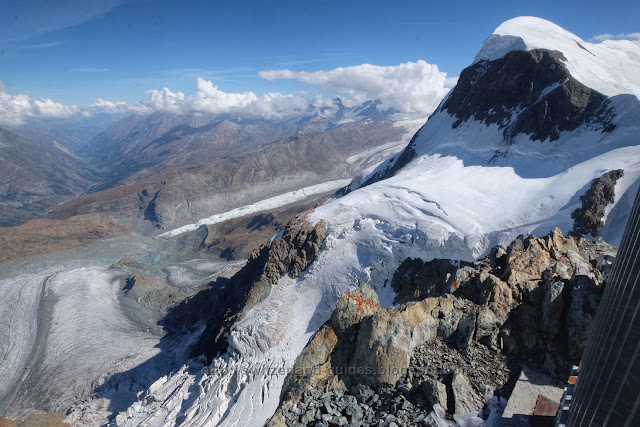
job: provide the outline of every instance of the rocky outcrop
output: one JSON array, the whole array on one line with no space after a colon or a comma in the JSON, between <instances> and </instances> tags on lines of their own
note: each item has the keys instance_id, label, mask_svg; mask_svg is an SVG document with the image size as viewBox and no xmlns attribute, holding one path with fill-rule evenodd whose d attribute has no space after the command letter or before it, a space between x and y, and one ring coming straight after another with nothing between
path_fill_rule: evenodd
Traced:
<instances>
[{"instance_id":1,"label":"rocky outcrop","mask_svg":"<svg viewBox=\"0 0 640 427\"><path fill-rule=\"evenodd\" d=\"M575 236L597 236L604 225L603 219L606 207L615 201L615 187L617 180L621 178L625 173L622 169L608 171L600 177L593 180L590 187L584 195L580 197L583 206L572 212L571 217L574 221L574 227L571 234Z\"/></svg>"},{"instance_id":2,"label":"rocky outcrop","mask_svg":"<svg viewBox=\"0 0 640 427\"><path fill-rule=\"evenodd\" d=\"M166 316L165 323L174 328L189 328L206 319L206 328L191 353L195 356L203 354L210 359L220 352L226 351L228 344L226 335L237 321L241 320L248 311L270 294L272 286L285 275L296 277L313 262L326 236L326 223L321 221L314 225L307 221L303 215L289 223L282 233L282 237L261 246L252 253L245 266L228 281L222 289L214 284L204 286L197 294L181 303Z\"/></svg>"},{"instance_id":3,"label":"rocky outcrop","mask_svg":"<svg viewBox=\"0 0 640 427\"><path fill-rule=\"evenodd\" d=\"M507 397L523 363L565 378L571 365L579 362L589 331L590 323L597 310L604 283L602 275L590 261L590 256L583 257L576 242L556 229L543 238L520 236L507 247L497 246L487 256L472 263L452 262L448 260L405 260L395 274L392 284L399 308L381 308L375 293L369 285L342 295L331 318L311 339L296 361L283 386L280 407L270 422L274 425L326 425L346 422L356 425L385 422L390 414L396 423L411 425L421 412L437 404L451 414L463 414L481 409L494 393ZM401 395L412 409L402 413L402 418L390 410L391 401ZM596 244L581 241L581 246L594 248ZM356 405L347 412L346 406ZM304 390L315 390L311 395Z\"/></svg>"}]
</instances>

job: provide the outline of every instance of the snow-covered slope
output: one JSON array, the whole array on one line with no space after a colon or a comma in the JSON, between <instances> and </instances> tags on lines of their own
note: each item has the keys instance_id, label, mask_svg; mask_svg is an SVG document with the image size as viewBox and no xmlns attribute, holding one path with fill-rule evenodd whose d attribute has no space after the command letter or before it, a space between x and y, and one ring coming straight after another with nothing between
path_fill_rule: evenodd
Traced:
<instances>
[{"instance_id":1,"label":"snow-covered slope","mask_svg":"<svg viewBox=\"0 0 640 427\"><path fill-rule=\"evenodd\" d=\"M511 90L510 98L498 87L496 97L476 100L470 112L462 94L451 93L402 154L381 165L368 185L319 207L311 216L311 221L327 220L327 241L315 262L299 279L282 278L271 293L234 326L228 338L229 351L205 367L195 361L171 375L161 378L135 403L116 418L121 425L260 425L274 412L286 372L313 333L327 320L343 290L368 282L379 293L382 306L390 306L394 296L389 283L400 262L407 257L469 259L480 256L495 243L508 243L519 234L544 234L559 225L565 233L572 228L571 212L581 205L579 199L593 179L612 169L624 169L625 175L616 185L616 204L608 208L604 234L613 244L618 243L628 214L628 201L640 182L640 105L636 72L640 61L636 47L623 43L588 44L551 23L534 18L518 18L502 25L486 42L467 76L467 88L482 92L473 76L481 76L489 86L493 78ZM522 63L534 64L535 73L520 80L521 86L510 87L513 76L488 71L499 60L509 61L512 70ZM565 59L547 52L519 55L512 53L541 49L560 50ZM558 81L546 81L542 77L551 71L545 67L561 68ZM625 58L618 68L613 58ZM461 94L460 102L446 103ZM569 75L559 64L563 60Z\"/></svg>"},{"instance_id":2,"label":"snow-covered slope","mask_svg":"<svg viewBox=\"0 0 640 427\"><path fill-rule=\"evenodd\" d=\"M587 42L553 23L543 19L534 17L519 17L507 21L500 25L486 41L475 58L474 63L484 60L495 60L514 50L525 50L542 49L560 51L566 58L566 65L572 75L583 84L608 96L623 94L633 94L640 97L640 45L628 40L607 40L596 44Z\"/></svg>"}]
</instances>

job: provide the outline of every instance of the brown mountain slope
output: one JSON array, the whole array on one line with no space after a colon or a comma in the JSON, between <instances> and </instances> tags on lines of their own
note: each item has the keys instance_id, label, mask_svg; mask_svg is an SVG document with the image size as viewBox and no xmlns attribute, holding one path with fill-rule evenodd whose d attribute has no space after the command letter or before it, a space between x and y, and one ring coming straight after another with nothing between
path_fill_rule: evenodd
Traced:
<instances>
[{"instance_id":1,"label":"brown mountain slope","mask_svg":"<svg viewBox=\"0 0 640 427\"><path fill-rule=\"evenodd\" d=\"M153 234L159 229L173 228L207 216L225 211L307 186L327 181L350 177L359 164L347 161L349 157L390 141L398 141L406 131L388 121L345 124L329 131L308 134L300 133L295 137L286 138L217 160L187 165L169 167L157 174L130 184L83 196L62 205L49 214L48 218L63 219L75 215L95 212L103 214L137 231Z\"/></svg>"},{"instance_id":2,"label":"brown mountain slope","mask_svg":"<svg viewBox=\"0 0 640 427\"><path fill-rule=\"evenodd\" d=\"M82 246L98 239L111 238L129 232L127 230L110 219L98 214L76 216L65 220L39 219L33 220L19 226L14 227L0 228L0 261L4 261L25 256L47 253Z\"/></svg>"}]
</instances>

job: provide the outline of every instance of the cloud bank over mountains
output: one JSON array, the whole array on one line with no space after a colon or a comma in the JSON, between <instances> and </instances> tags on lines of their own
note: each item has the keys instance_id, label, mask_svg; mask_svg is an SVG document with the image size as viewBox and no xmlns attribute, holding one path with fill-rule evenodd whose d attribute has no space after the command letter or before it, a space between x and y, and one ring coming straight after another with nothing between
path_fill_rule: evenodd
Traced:
<instances>
[{"instance_id":1,"label":"cloud bank over mountains","mask_svg":"<svg viewBox=\"0 0 640 427\"><path fill-rule=\"evenodd\" d=\"M259 96L252 92L228 93L221 90L210 81L199 77L196 81L197 92L189 97L181 92L173 92L169 89L146 91L150 98L145 104L153 111L167 112L177 114L186 114L190 112L209 113L217 114L239 112L267 119L279 119L303 113L309 109L310 104L317 107L325 104L324 99L310 99L302 95L270 93Z\"/></svg>"},{"instance_id":2,"label":"cloud bank over mountains","mask_svg":"<svg viewBox=\"0 0 640 427\"><path fill-rule=\"evenodd\" d=\"M21 125L30 117L38 116L63 118L78 114L87 117L101 113L113 114L165 112L174 114L205 113L219 114L236 112L267 119L280 119L300 115L311 108L331 105L331 99L318 96L310 98L303 94L266 93L260 96L252 92L229 93L219 89L212 81L200 77L196 78L196 92L191 95L172 91L168 88L146 91L148 99L132 104L104 100L100 98L92 105L84 107L60 104L50 99L37 99L25 94L8 93L0 81L0 125ZM348 67L342 67L327 71L303 72L287 70L262 71L258 75L265 80L294 79L306 84L320 87L324 91L341 96L345 104L357 104L369 99L380 99L385 107L393 107L401 112L429 114L433 111L458 78L449 78L434 65L420 60L393 66L378 66L367 64Z\"/></svg>"},{"instance_id":3,"label":"cloud bank over mountains","mask_svg":"<svg viewBox=\"0 0 640 427\"><path fill-rule=\"evenodd\" d=\"M0 82L0 124L13 125L18 124L22 124L26 118L33 116L54 117L69 117L79 112L79 108L75 106L61 104L49 99L43 99L39 100L24 94L10 94L5 91L4 83Z\"/></svg>"},{"instance_id":4,"label":"cloud bank over mountains","mask_svg":"<svg viewBox=\"0 0 640 427\"><path fill-rule=\"evenodd\" d=\"M606 33L597 35L589 39L590 42L597 43L609 40L627 40L637 43L635 44L640 44L640 32L633 33L628 33L612 34Z\"/></svg>"},{"instance_id":5,"label":"cloud bank over mountains","mask_svg":"<svg viewBox=\"0 0 640 427\"><path fill-rule=\"evenodd\" d=\"M455 82L447 79L446 73L439 71L437 66L420 60L416 62L409 62L394 66L385 67L366 64L348 67L341 67L330 71L300 72L285 70L263 71L259 73L260 77L268 80L285 79L294 79L307 84L317 85L328 91L346 94L353 100L359 102L374 98L379 99L385 104L405 112L429 113L433 111Z\"/></svg>"}]
</instances>

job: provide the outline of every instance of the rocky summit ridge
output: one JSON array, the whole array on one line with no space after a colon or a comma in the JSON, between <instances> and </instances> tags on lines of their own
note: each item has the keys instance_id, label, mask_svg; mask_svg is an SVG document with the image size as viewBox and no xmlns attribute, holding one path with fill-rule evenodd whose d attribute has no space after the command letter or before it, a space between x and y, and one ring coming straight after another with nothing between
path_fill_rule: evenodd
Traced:
<instances>
[{"instance_id":1,"label":"rocky summit ridge","mask_svg":"<svg viewBox=\"0 0 640 427\"><path fill-rule=\"evenodd\" d=\"M206 327L192 351L192 356L204 355L210 360L219 353L224 353L229 345L228 334L234 324L243 318L249 311L270 294L272 287L284 276L296 277L313 262L326 236L326 223L312 224L302 215L290 221L281 233L281 237L256 248L249 257L245 266L221 289L213 284L206 284L202 290L174 308L166 319L167 323L175 327L194 327L201 322L206 322Z\"/></svg>"},{"instance_id":2,"label":"rocky summit ridge","mask_svg":"<svg viewBox=\"0 0 640 427\"><path fill-rule=\"evenodd\" d=\"M267 425L417 425L436 403L451 416L481 410L493 395L508 397L522 365L532 366L559 379L566 379L571 365L578 363L587 341L591 320L595 315L606 281L596 266L597 254L615 249L599 241L581 239L577 241L556 229L544 237L520 236L507 247L497 246L486 256L472 263L441 259L429 261L407 258L396 271L391 285L397 293L394 307L381 308L375 291L368 284L342 294L329 321L316 332L297 359L282 388L280 407Z\"/></svg>"}]
</instances>

